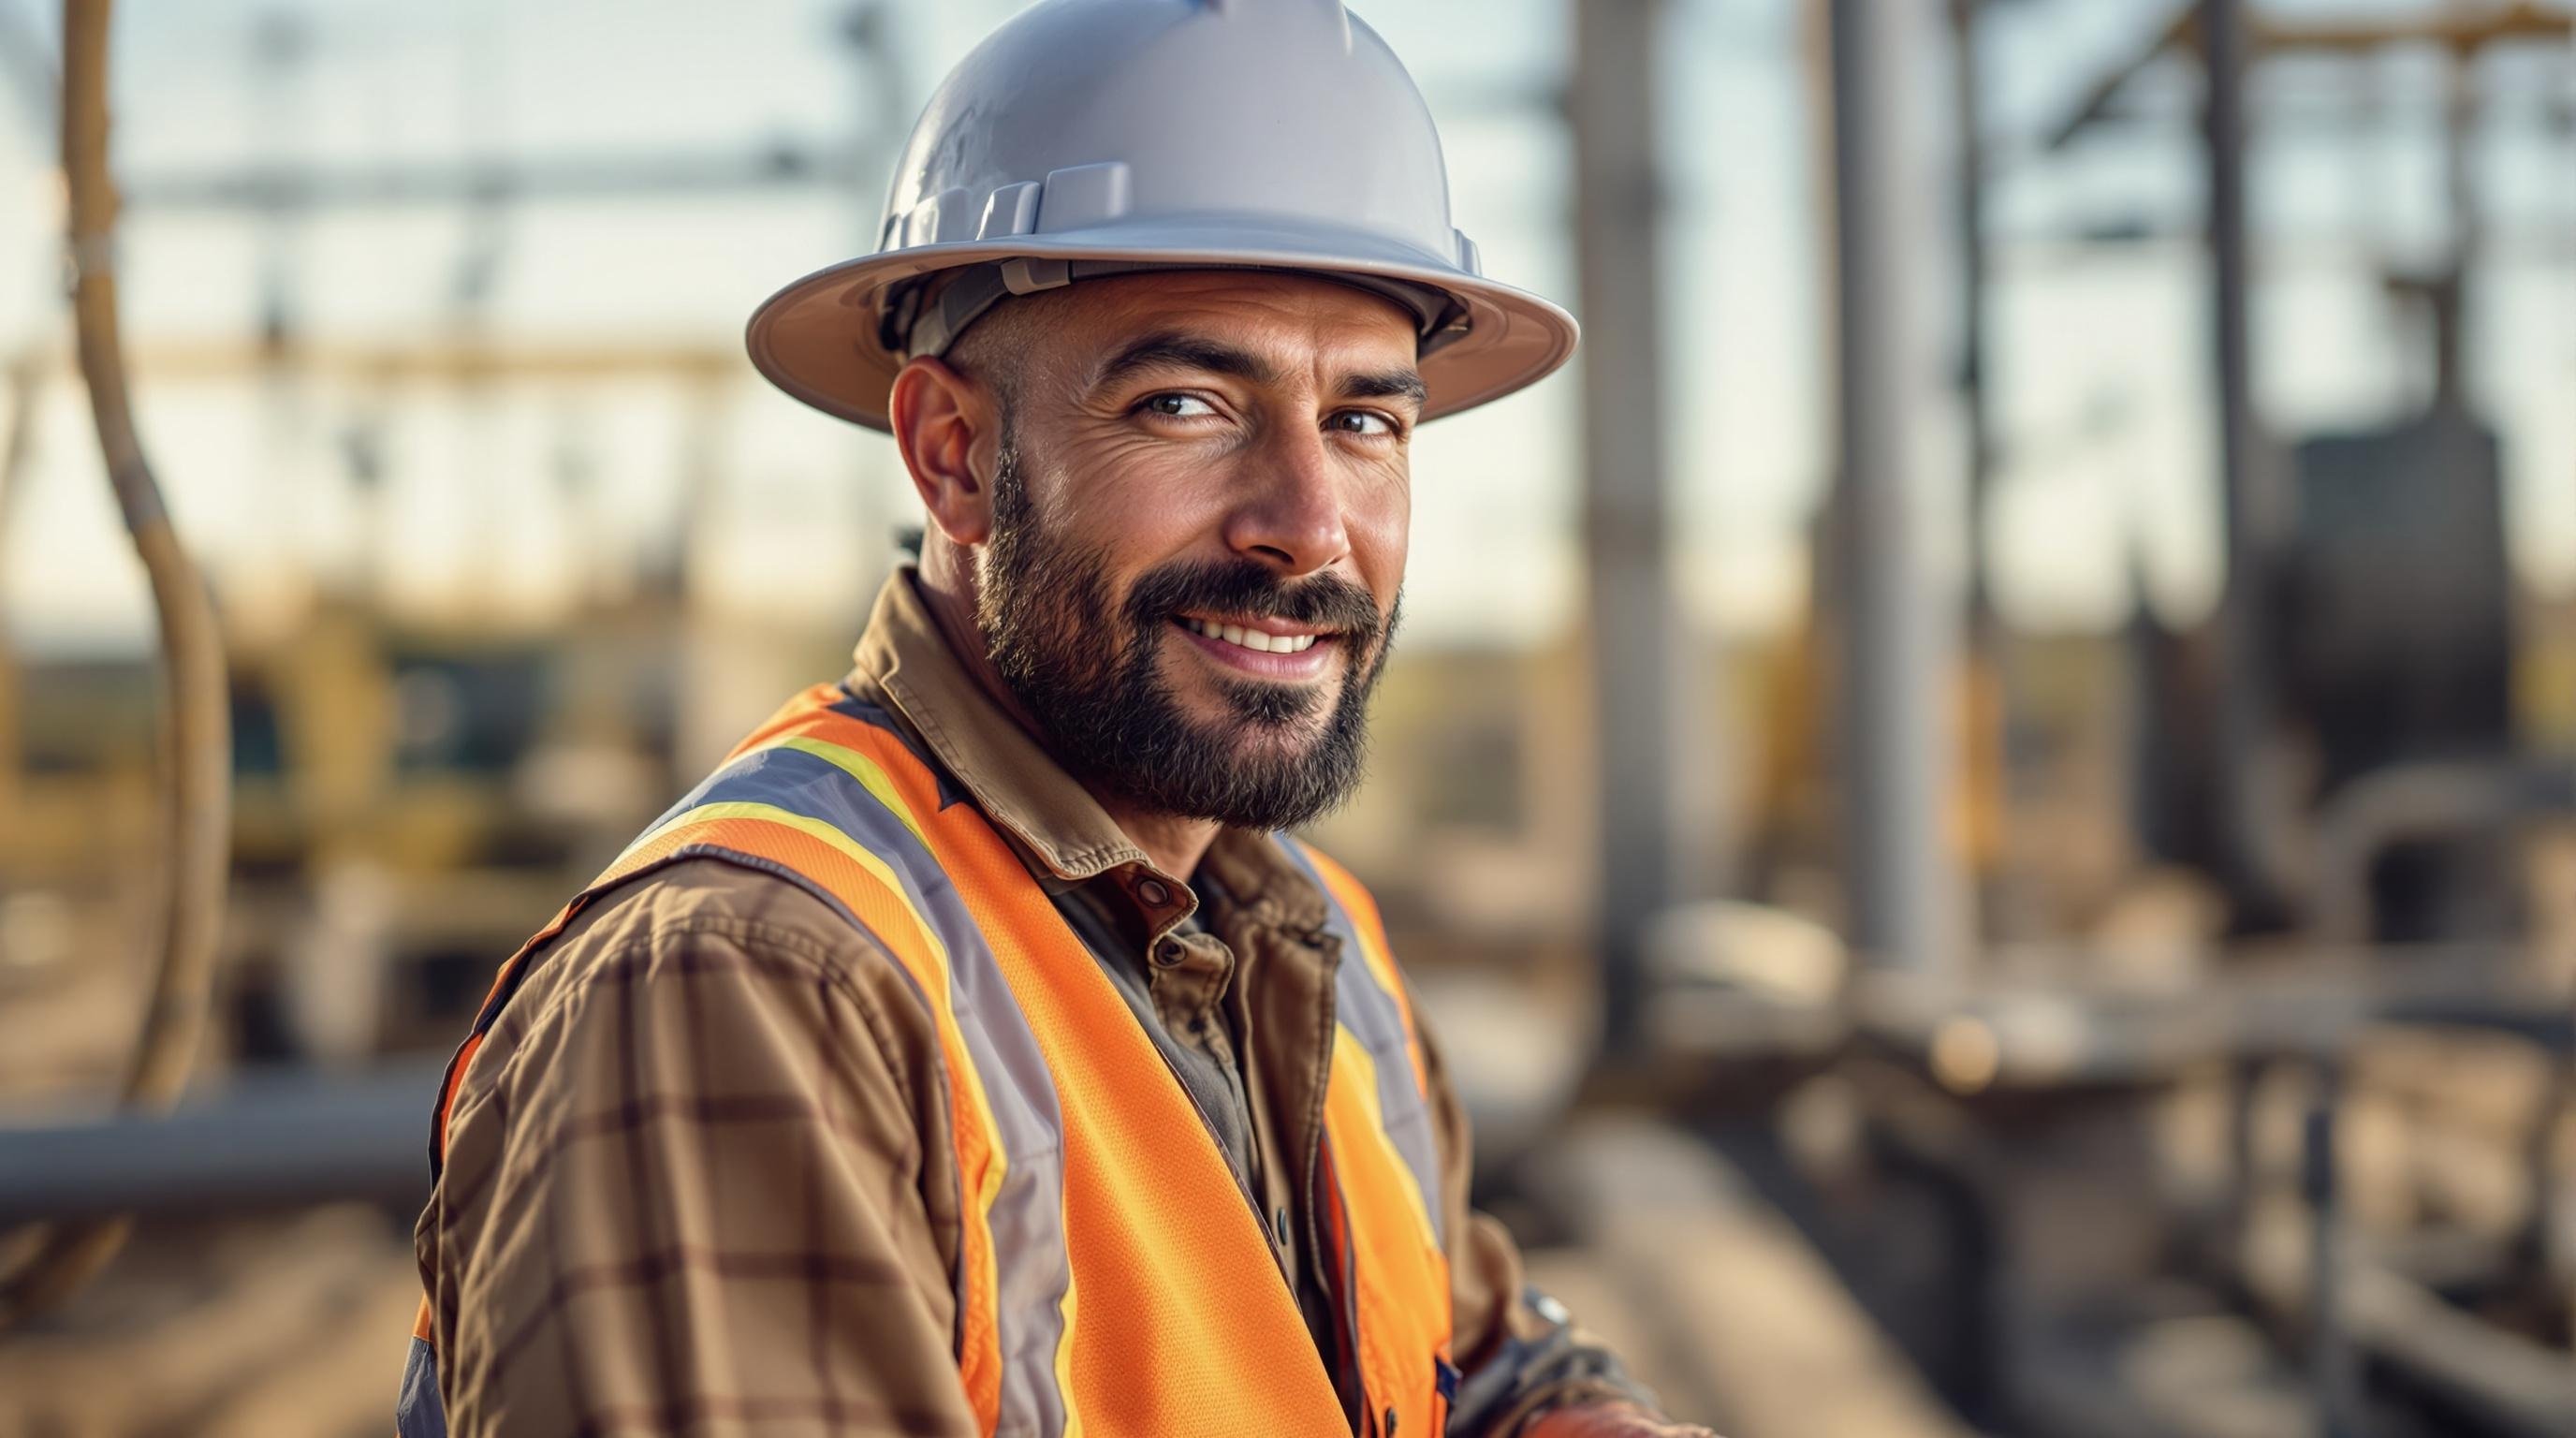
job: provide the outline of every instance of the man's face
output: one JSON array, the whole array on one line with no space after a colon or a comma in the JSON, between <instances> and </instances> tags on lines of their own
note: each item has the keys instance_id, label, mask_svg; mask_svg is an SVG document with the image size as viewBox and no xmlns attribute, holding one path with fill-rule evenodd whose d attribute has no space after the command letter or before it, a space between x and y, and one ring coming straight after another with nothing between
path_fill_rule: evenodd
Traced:
<instances>
[{"instance_id":1,"label":"man's face","mask_svg":"<svg viewBox=\"0 0 2576 1438\"><path fill-rule=\"evenodd\" d=\"M1070 771L1149 810L1266 830L1302 824L1344 800L1360 779L1365 705L1395 630L1409 519L1408 437L1422 407L1412 324L1392 303L1330 281L1237 272L1181 272L1082 282L1063 295L1022 356L995 465L992 536L978 556L978 621L996 667Z\"/></svg>"}]
</instances>

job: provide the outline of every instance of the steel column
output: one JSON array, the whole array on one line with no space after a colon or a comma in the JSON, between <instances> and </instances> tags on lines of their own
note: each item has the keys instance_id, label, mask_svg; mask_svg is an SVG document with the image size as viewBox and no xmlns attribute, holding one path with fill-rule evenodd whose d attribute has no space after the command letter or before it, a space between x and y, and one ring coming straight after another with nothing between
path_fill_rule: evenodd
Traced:
<instances>
[{"instance_id":1,"label":"steel column","mask_svg":"<svg viewBox=\"0 0 2576 1438\"><path fill-rule=\"evenodd\" d=\"M1602 961L1605 1040L1609 1054L1632 1053L1643 999L1642 937L1646 923L1674 894L1674 673L1681 654L1667 554L1666 457L1660 347L1663 314L1657 234L1664 206L1657 154L1656 54L1663 0L1580 0L1572 6L1576 57L1570 105L1574 130L1584 381L1584 542L1599 807L1598 944Z\"/></svg>"},{"instance_id":2,"label":"steel column","mask_svg":"<svg viewBox=\"0 0 2576 1438\"><path fill-rule=\"evenodd\" d=\"M1951 968L1956 881L1943 836L1946 761L1955 749L1946 657L1955 632L1924 563L1917 460L1922 443L1917 411L1941 368L1923 324L1921 283L1927 264L1917 132L1915 73L1934 11L1915 0L1832 0L1831 30L1840 464L1834 510L1839 548L1832 568L1840 587L1843 847L1850 935L1864 963L1923 975Z\"/></svg>"}]
</instances>

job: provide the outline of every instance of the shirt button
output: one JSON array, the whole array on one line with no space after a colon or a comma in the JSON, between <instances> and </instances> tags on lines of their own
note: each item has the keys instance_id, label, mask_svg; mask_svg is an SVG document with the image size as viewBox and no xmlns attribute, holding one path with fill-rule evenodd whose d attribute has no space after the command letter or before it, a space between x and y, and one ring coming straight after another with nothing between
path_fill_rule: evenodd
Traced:
<instances>
[{"instance_id":1,"label":"shirt button","mask_svg":"<svg viewBox=\"0 0 2576 1438\"><path fill-rule=\"evenodd\" d=\"M1184 948L1178 941L1166 939L1156 945L1153 956L1155 964L1166 968L1175 967L1182 963L1184 958Z\"/></svg>"},{"instance_id":2,"label":"shirt button","mask_svg":"<svg viewBox=\"0 0 2576 1438\"><path fill-rule=\"evenodd\" d=\"M1289 1213L1283 1205L1274 1210L1274 1227L1279 1245L1285 1247L1289 1241Z\"/></svg>"},{"instance_id":3,"label":"shirt button","mask_svg":"<svg viewBox=\"0 0 2576 1438\"><path fill-rule=\"evenodd\" d=\"M1138 900L1149 907L1162 907L1171 901L1171 892L1168 886L1156 879L1146 878L1136 884L1134 892Z\"/></svg>"}]
</instances>

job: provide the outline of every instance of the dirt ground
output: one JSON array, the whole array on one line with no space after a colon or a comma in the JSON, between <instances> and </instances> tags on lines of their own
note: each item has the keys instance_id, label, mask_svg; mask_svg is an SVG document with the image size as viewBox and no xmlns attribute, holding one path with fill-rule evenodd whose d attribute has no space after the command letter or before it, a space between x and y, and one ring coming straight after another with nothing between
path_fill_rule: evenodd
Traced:
<instances>
[{"instance_id":1,"label":"dirt ground","mask_svg":"<svg viewBox=\"0 0 2576 1438\"><path fill-rule=\"evenodd\" d=\"M405 1221L363 1206L340 1206L272 1219L153 1226L142 1229L108 1272L61 1310L0 1341L0 1432L32 1438L381 1438L387 1434L419 1289Z\"/></svg>"},{"instance_id":2,"label":"dirt ground","mask_svg":"<svg viewBox=\"0 0 2576 1438\"><path fill-rule=\"evenodd\" d=\"M60 1309L0 1338L0 1434L33 1438L224 1438L229 1435L330 1438L386 1435L419 1290L409 1242L410 1218L359 1204L282 1214L143 1226L107 1271ZM0 1122L49 1121L106 1107L135 1028L143 987L133 926L105 899L37 907L14 895L0 906ZM200 1079L212 1079L226 1066L219 1032L200 1052ZM23 1235L0 1235L0 1263L18 1251Z\"/></svg>"}]
</instances>

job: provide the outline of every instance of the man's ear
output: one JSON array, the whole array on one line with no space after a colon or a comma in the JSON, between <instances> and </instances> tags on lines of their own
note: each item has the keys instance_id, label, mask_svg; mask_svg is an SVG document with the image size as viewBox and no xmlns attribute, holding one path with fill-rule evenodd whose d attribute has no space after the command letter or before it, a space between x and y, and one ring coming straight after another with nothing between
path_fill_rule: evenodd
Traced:
<instances>
[{"instance_id":1,"label":"man's ear","mask_svg":"<svg viewBox=\"0 0 2576 1438\"><path fill-rule=\"evenodd\" d=\"M902 459L932 523L951 543L969 547L988 539L992 526L990 467L996 449L999 415L989 390L932 356L919 356L909 361L893 380L888 420Z\"/></svg>"}]
</instances>

